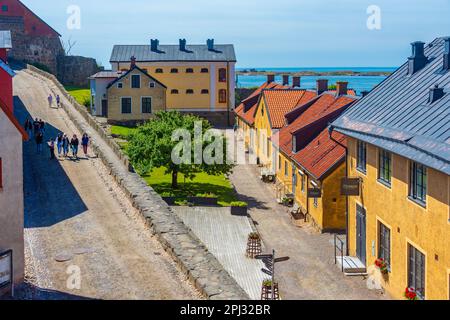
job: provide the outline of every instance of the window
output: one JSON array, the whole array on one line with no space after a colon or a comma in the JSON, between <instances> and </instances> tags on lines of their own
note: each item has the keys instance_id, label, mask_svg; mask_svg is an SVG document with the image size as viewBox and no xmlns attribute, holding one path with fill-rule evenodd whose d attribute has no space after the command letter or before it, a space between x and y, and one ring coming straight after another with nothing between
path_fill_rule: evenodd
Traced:
<instances>
[{"instance_id":1,"label":"window","mask_svg":"<svg viewBox=\"0 0 450 320\"><path fill-rule=\"evenodd\" d=\"M172 68L170 72L171 73L178 73L178 69L176 68Z\"/></svg>"},{"instance_id":2,"label":"window","mask_svg":"<svg viewBox=\"0 0 450 320\"><path fill-rule=\"evenodd\" d=\"M155 82L150 82L149 85L150 88L155 88L156 85Z\"/></svg>"},{"instance_id":3,"label":"window","mask_svg":"<svg viewBox=\"0 0 450 320\"><path fill-rule=\"evenodd\" d=\"M427 170L425 166L415 162L412 162L410 166L410 198L423 203L426 203L427 185Z\"/></svg>"},{"instance_id":4,"label":"window","mask_svg":"<svg viewBox=\"0 0 450 320\"><path fill-rule=\"evenodd\" d=\"M121 100L121 113L124 114L131 114L132 106L132 101L131 97L122 97Z\"/></svg>"},{"instance_id":5,"label":"window","mask_svg":"<svg viewBox=\"0 0 450 320\"><path fill-rule=\"evenodd\" d=\"M379 170L378 177L381 182L390 186L391 185L392 165L392 154L384 150L380 149L379 152Z\"/></svg>"},{"instance_id":6,"label":"window","mask_svg":"<svg viewBox=\"0 0 450 320\"><path fill-rule=\"evenodd\" d=\"M288 163L289 162L285 161L285 174L286 178L288 175Z\"/></svg>"},{"instance_id":7,"label":"window","mask_svg":"<svg viewBox=\"0 0 450 320\"><path fill-rule=\"evenodd\" d=\"M172 89L171 92L171 94L177 94L180 92L176 89Z\"/></svg>"},{"instance_id":8,"label":"window","mask_svg":"<svg viewBox=\"0 0 450 320\"><path fill-rule=\"evenodd\" d=\"M201 92L201 94L209 94L209 90L207 89L202 89Z\"/></svg>"},{"instance_id":9,"label":"window","mask_svg":"<svg viewBox=\"0 0 450 320\"><path fill-rule=\"evenodd\" d=\"M3 13L4 12L8 12L9 10L8 5L3 5L2 8Z\"/></svg>"},{"instance_id":10,"label":"window","mask_svg":"<svg viewBox=\"0 0 450 320\"><path fill-rule=\"evenodd\" d=\"M132 75L131 78L131 88L139 89L140 87L140 75Z\"/></svg>"},{"instance_id":11,"label":"window","mask_svg":"<svg viewBox=\"0 0 450 320\"><path fill-rule=\"evenodd\" d=\"M155 71L155 73L163 73L163 69L159 68L158 67Z\"/></svg>"},{"instance_id":12,"label":"window","mask_svg":"<svg viewBox=\"0 0 450 320\"><path fill-rule=\"evenodd\" d=\"M391 264L390 257L390 229L380 222L379 223L379 239L378 254L378 258L382 258L386 263L388 267L389 269L390 267L390 262Z\"/></svg>"},{"instance_id":13,"label":"window","mask_svg":"<svg viewBox=\"0 0 450 320\"><path fill-rule=\"evenodd\" d=\"M194 73L194 70L191 68L187 68L186 71L186 73Z\"/></svg>"},{"instance_id":14,"label":"window","mask_svg":"<svg viewBox=\"0 0 450 320\"><path fill-rule=\"evenodd\" d=\"M366 143L362 142L363 141L358 141L357 144L357 170L358 168L360 172L366 173L366 167L367 151L367 147Z\"/></svg>"},{"instance_id":15,"label":"window","mask_svg":"<svg viewBox=\"0 0 450 320\"><path fill-rule=\"evenodd\" d=\"M186 92L186 94L194 94L194 90L192 89L187 89Z\"/></svg>"},{"instance_id":16,"label":"window","mask_svg":"<svg viewBox=\"0 0 450 320\"><path fill-rule=\"evenodd\" d=\"M218 81L221 82L226 82L227 80L227 70L224 68L220 68L218 73L219 77Z\"/></svg>"},{"instance_id":17,"label":"window","mask_svg":"<svg viewBox=\"0 0 450 320\"><path fill-rule=\"evenodd\" d=\"M151 97L142 97L141 99L141 103L142 113L151 113L152 111L152 101Z\"/></svg>"},{"instance_id":18,"label":"window","mask_svg":"<svg viewBox=\"0 0 450 320\"><path fill-rule=\"evenodd\" d=\"M282 164L281 155L279 155L278 160L278 169L281 170L282 168Z\"/></svg>"},{"instance_id":19,"label":"window","mask_svg":"<svg viewBox=\"0 0 450 320\"><path fill-rule=\"evenodd\" d=\"M418 250L414 247L408 243L408 287L414 288L419 297L423 299L425 298L425 255Z\"/></svg>"},{"instance_id":20,"label":"window","mask_svg":"<svg viewBox=\"0 0 450 320\"><path fill-rule=\"evenodd\" d=\"M2 158L0 158L0 191L1 191L3 187L3 183L2 168Z\"/></svg>"},{"instance_id":21,"label":"window","mask_svg":"<svg viewBox=\"0 0 450 320\"><path fill-rule=\"evenodd\" d=\"M223 89L220 89L219 92L219 103L226 103L227 101L227 90Z\"/></svg>"},{"instance_id":22,"label":"window","mask_svg":"<svg viewBox=\"0 0 450 320\"><path fill-rule=\"evenodd\" d=\"M123 84L124 83L120 82L118 83L117 84L117 88L122 89L123 88Z\"/></svg>"},{"instance_id":23,"label":"window","mask_svg":"<svg viewBox=\"0 0 450 320\"><path fill-rule=\"evenodd\" d=\"M209 73L209 69L207 68L202 68L201 71L201 73Z\"/></svg>"}]
</instances>

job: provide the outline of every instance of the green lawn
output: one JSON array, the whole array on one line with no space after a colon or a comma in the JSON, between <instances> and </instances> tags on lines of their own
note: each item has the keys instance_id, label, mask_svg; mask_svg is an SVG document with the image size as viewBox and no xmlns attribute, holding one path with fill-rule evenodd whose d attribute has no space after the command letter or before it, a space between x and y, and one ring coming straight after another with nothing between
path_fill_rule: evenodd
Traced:
<instances>
[{"instance_id":1,"label":"green lawn","mask_svg":"<svg viewBox=\"0 0 450 320\"><path fill-rule=\"evenodd\" d=\"M149 185L157 192L161 195L175 195L178 199L177 203L185 201L188 196L194 196L212 193L217 196L219 205L224 206L230 206L231 202L237 201L235 193L228 179L224 175L214 176L203 173L198 174L192 181L188 180L184 181L184 176L179 174L178 179L179 189L174 191L171 187L171 175L165 175L165 168L157 168L149 175L143 177Z\"/></svg>"},{"instance_id":2,"label":"green lawn","mask_svg":"<svg viewBox=\"0 0 450 320\"><path fill-rule=\"evenodd\" d=\"M111 127L111 134L114 135L118 136L124 139L128 139L127 138L132 132L136 130L136 128L122 126L114 125L112 126Z\"/></svg>"},{"instance_id":3,"label":"green lawn","mask_svg":"<svg viewBox=\"0 0 450 320\"><path fill-rule=\"evenodd\" d=\"M90 89L83 88L71 86L66 86L65 88L67 92L75 98L77 102L84 106L89 107L90 105Z\"/></svg>"}]
</instances>

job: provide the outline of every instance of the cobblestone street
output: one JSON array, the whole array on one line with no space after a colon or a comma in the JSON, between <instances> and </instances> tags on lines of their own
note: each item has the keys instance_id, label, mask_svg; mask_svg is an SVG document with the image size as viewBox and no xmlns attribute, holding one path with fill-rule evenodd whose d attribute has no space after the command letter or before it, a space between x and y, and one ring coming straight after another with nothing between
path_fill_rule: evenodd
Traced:
<instances>
[{"instance_id":1,"label":"cobblestone street","mask_svg":"<svg viewBox=\"0 0 450 320\"><path fill-rule=\"evenodd\" d=\"M257 227L268 250L276 249L278 256L291 256L289 261L277 264L276 269L276 274L280 287L281 298L290 300L323 299L388 299L389 297L379 291L372 291L367 288L366 280L362 277L346 277L334 263L334 243L332 234L318 234L310 227L298 228L292 223L285 207L276 203L275 188L273 184L263 184L259 178L258 167L251 165L239 165L234 169L231 180L240 196L241 200L248 202L250 208L249 212Z\"/></svg>"},{"instance_id":2,"label":"cobblestone street","mask_svg":"<svg viewBox=\"0 0 450 320\"><path fill-rule=\"evenodd\" d=\"M26 275L29 288L22 298L27 299L70 299L84 298L107 299L197 299L201 297L187 281L145 224L141 215L133 208L128 199L114 181L100 159L93 157L85 158L83 154L78 161L68 159L50 160L47 146L44 143L43 154L37 154L35 141L28 141L24 145ZM47 124L44 139L54 138L59 131L65 132L70 136L75 133L80 138L80 134L63 109L48 108L47 97L51 90L56 90L49 82L40 80L25 72L19 72L14 80L16 113L22 124L27 116L42 118ZM79 270L81 277L81 289L73 289L68 281L70 276L74 270Z\"/></svg>"}]
</instances>

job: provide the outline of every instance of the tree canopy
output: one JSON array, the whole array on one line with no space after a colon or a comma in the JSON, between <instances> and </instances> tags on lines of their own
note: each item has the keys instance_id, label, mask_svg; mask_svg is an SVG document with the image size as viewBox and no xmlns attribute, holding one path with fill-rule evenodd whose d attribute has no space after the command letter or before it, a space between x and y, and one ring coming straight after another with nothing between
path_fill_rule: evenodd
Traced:
<instances>
[{"instance_id":1,"label":"tree canopy","mask_svg":"<svg viewBox=\"0 0 450 320\"><path fill-rule=\"evenodd\" d=\"M224 136L212 134L212 127L208 121L193 115L183 115L177 111L157 112L154 118L139 127L129 136L129 143L127 151L132 164L139 174L149 174L153 169L162 167L166 168L166 174L172 174L172 188L178 188L178 173L182 173L188 179L194 178L196 173L203 172L213 175L227 174L232 171L233 165L226 162L226 140ZM174 155L179 155L182 161L174 161ZM216 161L211 161L213 157Z\"/></svg>"}]
</instances>

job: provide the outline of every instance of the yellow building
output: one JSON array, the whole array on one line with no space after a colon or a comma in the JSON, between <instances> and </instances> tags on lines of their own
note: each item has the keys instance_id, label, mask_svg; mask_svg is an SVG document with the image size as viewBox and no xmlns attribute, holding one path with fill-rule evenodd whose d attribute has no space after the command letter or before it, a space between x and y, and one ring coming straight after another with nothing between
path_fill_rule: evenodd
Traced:
<instances>
[{"instance_id":1,"label":"yellow building","mask_svg":"<svg viewBox=\"0 0 450 320\"><path fill-rule=\"evenodd\" d=\"M287 193L292 194L301 211L312 224L321 232L346 230L346 198L340 194L341 179L345 177L345 152L346 138L341 134L335 133L331 138L327 128L328 123L337 117L356 101L356 97L347 95L347 83L339 83L338 88L339 95L334 92L325 92L308 102L297 107L285 115L285 126L271 139L278 142L276 149L278 155L277 180L283 188L280 194ZM307 190L314 190L317 196L315 196Z\"/></svg>"},{"instance_id":2,"label":"yellow building","mask_svg":"<svg viewBox=\"0 0 450 320\"><path fill-rule=\"evenodd\" d=\"M358 260L368 270L373 267L376 259L384 259L388 272L379 278L382 286L395 298L403 299L406 288L413 288L420 299L450 299L450 149L448 139L450 135L449 119L450 95L443 89L450 79L450 39L438 38L427 47L421 42L413 43L413 53L408 62L332 124L332 129L348 136L347 177L360 179L360 196L350 196L348 206L348 253L354 261Z\"/></svg>"},{"instance_id":3,"label":"yellow building","mask_svg":"<svg viewBox=\"0 0 450 320\"><path fill-rule=\"evenodd\" d=\"M130 56L136 57L136 64L157 80L167 86L167 93L166 102L168 110L176 110L184 112L197 113L221 120L225 123L232 116L231 111L235 106L235 68L236 58L233 45L215 45L213 39L209 39L205 45L188 45L184 39L180 39L178 45L159 45L159 40L151 40L150 45L118 45L114 46L110 61L113 72L129 70L130 66Z\"/></svg>"},{"instance_id":4,"label":"yellow building","mask_svg":"<svg viewBox=\"0 0 450 320\"><path fill-rule=\"evenodd\" d=\"M132 122L142 122L151 118L155 112L166 110L166 86L135 65L133 65L131 69L123 74L107 86L107 90L108 112L107 117L109 123L121 123L128 124Z\"/></svg>"}]
</instances>

